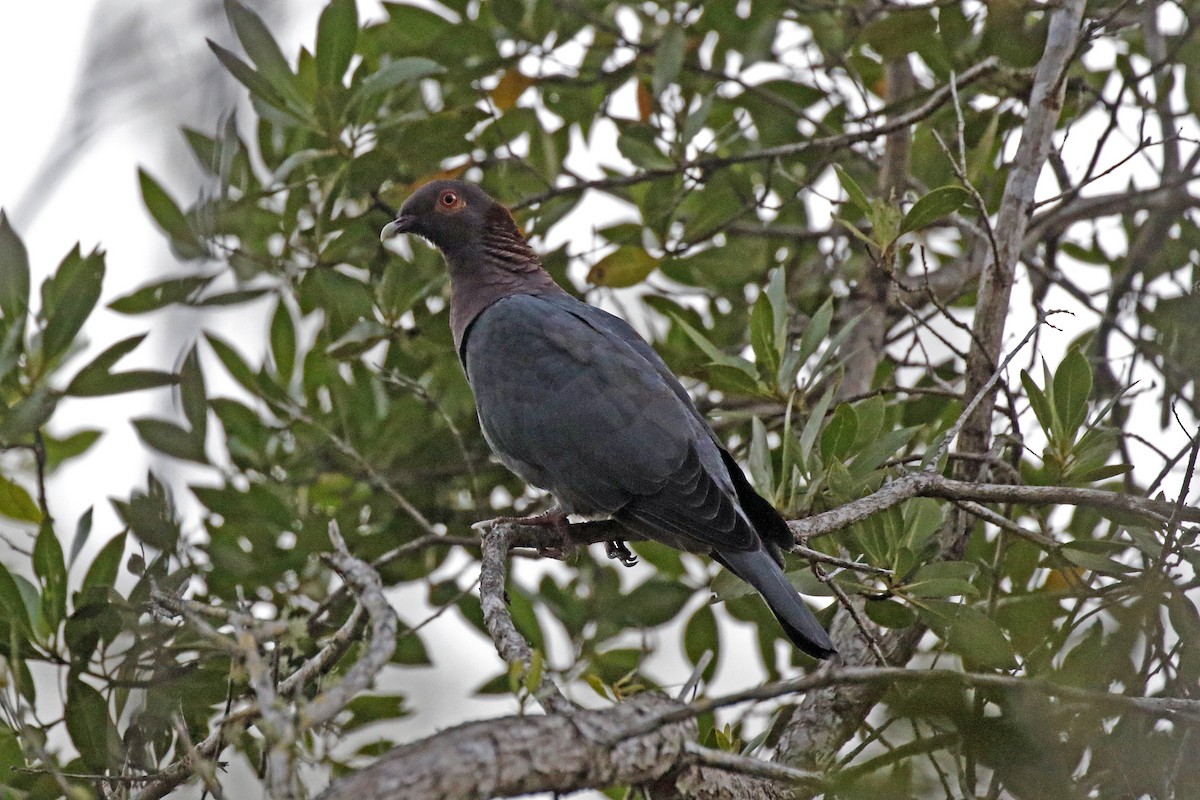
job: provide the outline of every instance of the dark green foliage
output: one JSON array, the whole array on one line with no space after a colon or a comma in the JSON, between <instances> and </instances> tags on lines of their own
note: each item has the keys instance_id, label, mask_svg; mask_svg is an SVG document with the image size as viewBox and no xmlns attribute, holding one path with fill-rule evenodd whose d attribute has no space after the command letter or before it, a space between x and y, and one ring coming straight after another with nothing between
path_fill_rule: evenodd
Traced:
<instances>
[{"instance_id":1,"label":"dark green foliage","mask_svg":"<svg viewBox=\"0 0 1200 800\"><path fill-rule=\"evenodd\" d=\"M940 445L962 413L962 355L920 338L923 322L974 308L972 283L930 305L922 281L962 264L961 237L999 207L1034 65L1046 35L1046 10L1007 3L876 9L778 1L690 5L446 0L435 8L386 3L386 18L363 24L351 0L332 0L320 14L313 51L285 52L255 12L231 0L224 4L237 42L210 43L214 56L250 95L252 116L183 135L209 183L186 199L138 171L144 206L180 261L180 270L110 302L108 309L155 328L177 307L266 312L264 329L250 342L209 330L166 369L118 368L147 336L140 333L79 358L105 280L105 253L74 248L38 288L21 238L0 212L0 523L29 533L29 557L0 566L0 676L17 711L0 721L0 789L33 800L62 795L52 776L13 768L138 775L157 771L210 733L212 718L248 692L246 670L193 623L153 608L152 593L186 589L195 602L281 621L272 649L281 676L316 654L353 607L347 600L323 606L337 585L320 559L336 520L356 555L369 561L433 533L467 537L475 520L527 511L522 484L489 457L449 333L442 259L418 241L407 255L379 243L378 231L414 187L436 176L468 177L511 206L557 279L596 302L612 301L656 332L655 346L690 385L761 491L792 519L841 507L916 469L955 470ZM888 632L928 628L926 655L942 664L1093 691L1189 697L1200 677L1200 621L1189 577L1199 565L1193 528L1065 505L990 505L1012 525L1005 534L970 520L962 559L938 559L956 505L915 497L808 546L892 571L885 577L828 567L827 581L862 601L866 618ZM1022 358L1002 380L999 446L987 455L992 482L1170 494L1177 488L1131 455L1135 395L1151 385L1164 422L1197 407L1195 210L1179 215L1144 262L1131 265L1095 231L1057 231L1034 209L1036 280L1059 281L1072 270L1093 270L1107 286L1138 286L1137 302L1118 296L1109 315L1080 314L1066 355ZM1200 789L1194 730L1018 688L959 689L913 682L891 688L850 758L829 768L837 797L939 797L996 786L1016 797L1194 796ZM707 561L653 544L634 544L646 566L631 579L595 548L570 553L565 568L509 576L510 614L538 655L527 672L497 664L478 692L505 695L521 710L550 673L610 700L686 678L646 666L660 649L697 662L712 649L706 680L758 661L772 680L814 663L799 653L780 659L782 634L758 596ZM160 468L114 503L122 530L93 530L91 511L78 520L49 519L40 479L96 442L98 430L60 431L58 401L169 387L173 405L130 423L149 451L191 464L192 485L167 483ZM903 192L885 198L879 187L882 140L858 135L885 101L885 62L908 55L920 66L921 90L887 114L905 112L989 57L998 69L957 89L962 125L947 100L914 124ZM378 563L385 584L416 593L433 609L486 636L472 581L478 549L439 542ZM378 692L354 699L332 735L405 717L433 650L424 621L404 614L396 651ZM908 307L893 302L870 390L848 397L841 387L859 319L846 297L875 270L887 270ZM1109 34L1117 69L1073 66L1063 124L1085 118L1114 73L1133 87L1150 80L1144 36L1133 26ZM614 140L594 187L627 210L551 253L543 244L573 211L591 223L591 207L564 163L598 132ZM705 745L751 752L774 743L758 718L700 720ZM1197 43L1184 34L1169 42L1185 97L1200 101ZM30 667L55 672L67 709L56 720L31 714L42 702ZM788 576L832 617L834 589L791 555ZM1119 325L1143 373L1110 362L1106 348ZM258 763L262 740L235 732L226 756ZM362 763L333 757L310 735L296 745L340 773ZM807 197L833 194L835 226L819 230ZM727 617L754 625L756 648L734 649ZM966 349L971 337L958 321L938 329ZM326 678L334 682L361 654L355 644ZM73 749L38 753L49 733ZM1131 209L1121 217L1131 240L1142 222ZM388 742L371 742L355 758L375 758ZM71 779L83 798L95 784Z\"/></svg>"}]
</instances>

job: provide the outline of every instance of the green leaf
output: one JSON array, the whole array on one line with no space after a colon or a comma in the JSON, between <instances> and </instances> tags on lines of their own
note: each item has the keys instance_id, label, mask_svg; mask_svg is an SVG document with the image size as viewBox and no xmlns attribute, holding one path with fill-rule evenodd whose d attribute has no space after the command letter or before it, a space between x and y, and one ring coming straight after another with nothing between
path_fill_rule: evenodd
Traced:
<instances>
[{"instance_id":1,"label":"green leaf","mask_svg":"<svg viewBox=\"0 0 1200 800\"><path fill-rule=\"evenodd\" d=\"M6 477L0 475L0 513L10 518L25 522L40 523L42 519L41 510L28 491Z\"/></svg>"},{"instance_id":2,"label":"green leaf","mask_svg":"<svg viewBox=\"0 0 1200 800\"><path fill-rule=\"evenodd\" d=\"M597 262L589 271L587 278L589 284L614 288L625 288L638 284L651 274L659 264L659 259L651 255L643 247L623 245Z\"/></svg>"},{"instance_id":3,"label":"green leaf","mask_svg":"<svg viewBox=\"0 0 1200 800\"><path fill-rule=\"evenodd\" d=\"M653 627L664 624L673 618L692 595L692 590L678 582L652 577L629 592L621 601L615 617L620 624L642 627Z\"/></svg>"},{"instance_id":4,"label":"green leaf","mask_svg":"<svg viewBox=\"0 0 1200 800\"><path fill-rule=\"evenodd\" d=\"M772 272L765 290L765 294L770 304L774 326L774 338L781 359L788 348L788 328L789 308L786 293L786 270L782 268L776 268Z\"/></svg>"},{"instance_id":5,"label":"green leaf","mask_svg":"<svg viewBox=\"0 0 1200 800\"><path fill-rule=\"evenodd\" d=\"M392 663L405 665L420 666L432 664L427 651L419 635L415 632L407 631L401 633L397 638L396 649L391 659Z\"/></svg>"},{"instance_id":6,"label":"green leaf","mask_svg":"<svg viewBox=\"0 0 1200 800\"><path fill-rule=\"evenodd\" d=\"M665 90L676 81L683 64L686 51L686 36L684 30L678 26L672 24L665 31L656 48L652 81L652 93L659 98Z\"/></svg>"},{"instance_id":7,"label":"green leaf","mask_svg":"<svg viewBox=\"0 0 1200 800\"><path fill-rule=\"evenodd\" d=\"M254 372L235 348L214 334L205 331L205 339L231 376L244 388L256 396L261 395L261 388Z\"/></svg>"},{"instance_id":8,"label":"green leaf","mask_svg":"<svg viewBox=\"0 0 1200 800\"><path fill-rule=\"evenodd\" d=\"M755 416L752 420L752 435L749 452L749 467L754 483L760 494L770 496L774 491L775 483L771 453L767 438L766 428L759 417Z\"/></svg>"},{"instance_id":9,"label":"green leaf","mask_svg":"<svg viewBox=\"0 0 1200 800\"><path fill-rule=\"evenodd\" d=\"M101 436L104 431L78 431L63 439L57 439L46 433L42 432L42 438L46 446L46 468L50 473L59 468L61 464L69 459L84 455Z\"/></svg>"},{"instance_id":10,"label":"green leaf","mask_svg":"<svg viewBox=\"0 0 1200 800\"><path fill-rule=\"evenodd\" d=\"M942 504L931 498L914 498L905 504L903 510L904 528L907 533L902 543L914 552L919 552L941 526L943 522L943 513Z\"/></svg>"},{"instance_id":11,"label":"green leaf","mask_svg":"<svg viewBox=\"0 0 1200 800\"><path fill-rule=\"evenodd\" d=\"M827 464L835 460L841 460L848 456L857 437L858 427L857 411L848 403L843 403L838 406L821 439L821 453L823 461Z\"/></svg>"},{"instance_id":12,"label":"green leaf","mask_svg":"<svg viewBox=\"0 0 1200 800\"><path fill-rule=\"evenodd\" d=\"M720 636L715 617L710 605L701 605L693 612L684 629L684 649L690 663L696 665L706 651L712 651L715 656L703 673L704 680L710 680L715 673L719 659L720 649Z\"/></svg>"},{"instance_id":13,"label":"green leaf","mask_svg":"<svg viewBox=\"0 0 1200 800\"><path fill-rule=\"evenodd\" d=\"M270 289L243 289L226 292L220 292L185 301L187 305L200 308L209 307L218 307L238 305L256 300L270 293Z\"/></svg>"},{"instance_id":14,"label":"green leaf","mask_svg":"<svg viewBox=\"0 0 1200 800\"><path fill-rule=\"evenodd\" d=\"M33 633L33 639L41 643L47 643L50 637L50 631L42 612L41 597L37 586L20 574L13 574L12 578L17 587L28 619Z\"/></svg>"},{"instance_id":15,"label":"green leaf","mask_svg":"<svg viewBox=\"0 0 1200 800\"><path fill-rule=\"evenodd\" d=\"M964 658L967 662L998 669L1012 669L1018 666L1012 645L998 624L984 613L972 607L947 601L930 599L921 601L919 617L946 642L948 648Z\"/></svg>"},{"instance_id":16,"label":"green leaf","mask_svg":"<svg viewBox=\"0 0 1200 800\"><path fill-rule=\"evenodd\" d=\"M110 369L122 358L136 348L145 338L145 333L119 341L105 350L79 371L66 388L64 394L77 397L102 396L174 384L178 380L174 375L151 370L133 370L121 373L110 373Z\"/></svg>"},{"instance_id":17,"label":"green leaf","mask_svg":"<svg viewBox=\"0 0 1200 800\"><path fill-rule=\"evenodd\" d=\"M750 337L753 351L760 369L760 373L769 385L777 382L780 365L780 354L777 344L772 305L765 292L760 294L752 309L750 317Z\"/></svg>"},{"instance_id":18,"label":"green leaf","mask_svg":"<svg viewBox=\"0 0 1200 800\"><path fill-rule=\"evenodd\" d=\"M180 398L185 417L190 425L193 437L196 441L203 443L206 437L208 413L207 398L203 376L200 366L197 347L193 346L183 361L179 375Z\"/></svg>"},{"instance_id":19,"label":"green leaf","mask_svg":"<svg viewBox=\"0 0 1200 800\"><path fill-rule=\"evenodd\" d=\"M42 284L42 315L46 320L46 325L42 338L42 350L47 362L62 353L73 341L98 301L105 272L103 255L97 250L85 257L81 257L78 244L60 264L54 275Z\"/></svg>"},{"instance_id":20,"label":"green leaf","mask_svg":"<svg viewBox=\"0 0 1200 800\"><path fill-rule=\"evenodd\" d=\"M882 14L862 31L861 36L881 55L886 59L897 59L916 51L925 52L921 47L922 43L936 39L937 23L927 8L907 9L900 8L893 13Z\"/></svg>"},{"instance_id":21,"label":"green leaf","mask_svg":"<svg viewBox=\"0 0 1200 800\"><path fill-rule=\"evenodd\" d=\"M828 335L833 317L833 298L829 297L813 315L801 336L798 352L801 361L805 361L814 354Z\"/></svg>"},{"instance_id":22,"label":"green leaf","mask_svg":"<svg viewBox=\"0 0 1200 800\"><path fill-rule=\"evenodd\" d=\"M225 0L225 12L233 27L240 43L262 76L284 96L293 96L295 93L293 85L294 75L274 38L260 17L237 0Z\"/></svg>"},{"instance_id":23,"label":"green leaf","mask_svg":"<svg viewBox=\"0 0 1200 800\"><path fill-rule=\"evenodd\" d=\"M13 321L24 317L28 312L30 289L30 269L27 251L19 236L12 227L6 214L0 209L0 315L7 321Z\"/></svg>"},{"instance_id":24,"label":"green leaf","mask_svg":"<svg viewBox=\"0 0 1200 800\"><path fill-rule=\"evenodd\" d=\"M1128 473L1134 468L1131 464L1119 463L1118 464L1106 465L1092 469L1077 475L1072 475L1073 479L1079 482L1084 483L1093 482L1103 480Z\"/></svg>"},{"instance_id":25,"label":"green leaf","mask_svg":"<svg viewBox=\"0 0 1200 800\"><path fill-rule=\"evenodd\" d=\"M863 478L901 450L909 443L919 430L921 426L911 426L891 431L880 436L856 455L849 469L850 475L855 478Z\"/></svg>"},{"instance_id":26,"label":"green leaf","mask_svg":"<svg viewBox=\"0 0 1200 800\"><path fill-rule=\"evenodd\" d=\"M1109 575L1124 575L1137 572L1137 568L1116 561L1106 556L1104 552L1119 552L1124 549L1121 545L1109 542L1099 541L1081 541L1064 544L1059 551L1063 557L1072 563L1091 571Z\"/></svg>"},{"instance_id":27,"label":"green leaf","mask_svg":"<svg viewBox=\"0 0 1200 800\"><path fill-rule=\"evenodd\" d=\"M340 86L353 56L358 32L358 17L354 0L332 0L321 13L318 24L315 51L315 57L318 79L321 84L327 86Z\"/></svg>"},{"instance_id":28,"label":"green leaf","mask_svg":"<svg viewBox=\"0 0 1200 800\"><path fill-rule=\"evenodd\" d=\"M1053 408L1042 389L1037 386L1026 370L1021 370L1020 378L1036 417L1044 432L1051 436L1057 433L1057 422Z\"/></svg>"},{"instance_id":29,"label":"green leaf","mask_svg":"<svg viewBox=\"0 0 1200 800\"><path fill-rule=\"evenodd\" d=\"M97 690L76 677L68 681L65 709L65 723L72 742L90 772L104 773L111 763L120 763L121 738L109 714L108 704Z\"/></svg>"},{"instance_id":30,"label":"green leaf","mask_svg":"<svg viewBox=\"0 0 1200 800\"><path fill-rule=\"evenodd\" d=\"M205 249L193 231L186 217L174 201L159 184L144 170L139 168L138 175L144 204L159 228L168 235L181 256L185 258L198 258L206 255Z\"/></svg>"},{"instance_id":31,"label":"green leaf","mask_svg":"<svg viewBox=\"0 0 1200 800\"><path fill-rule=\"evenodd\" d=\"M290 122L307 125L308 121L290 105L287 99L269 81L230 51L210 40L206 40L210 48L227 71L250 91L253 96L282 113Z\"/></svg>"},{"instance_id":32,"label":"green leaf","mask_svg":"<svg viewBox=\"0 0 1200 800\"><path fill-rule=\"evenodd\" d=\"M644 129L627 128L620 131L617 142L618 152L636 166L642 169L666 169L673 166L673 160L656 145L653 135L644 135ZM664 211L658 203L648 201L650 208L654 208L660 216Z\"/></svg>"},{"instance_id":33,"label":"green leaf","mask_svg":"<svg viewBox=\"0 0 1200 800\"><path fill-rule=\"evenodd\" d=\"M166 455L203 464L208 464L203 441L196 434L168 421L150 418L132 419L133 425L139 437L150 447Z\"/></svg>"},{"instance_id":34,"label":"green leaf","mask_svg":"<svg viewBox=\"0 0 1200 800\"><path fill-rule=\"evenodd\" d=\"M65 615L66 605L67 574L63 550L52 525L47 523L41 526L33 551L33 569L42 586L42 612L51 631L55 631Z\"/></svg>"},{"instance_id":35,"label":"green leaf","mask_svg":"<svg viewBox=\"0 0 1200 800\"><path fill-rule=\"evenodd\" d=\"M714 601L721 602L745 596L754 593L753 588L730 570L722 569L713 580L710 589L714 596Z\"/></svg>"},{"instance_id":36,"label":"green leaf","mask_svg":"<svg viewBox=\"0 0 1200 800\"><path fill-rule=\"evenodd\" d=\"M834 396L834 388L830 387L826 392L811 409L799 438L800 452L802 463L807 466L813 446L822 429L825 416Z\"/></svg>"},{"instance_id":37,"label":"green leaf","mask_svg":"<svg viewBox=\"0 0 1200 800\"><path fill-rule=\"evenodd\" d=\"M704 368L704 377L712 389L728 394L737 395L748 395L752 396L768 394L754 373L749 371L753 368L749 361L744 365L733 366L726 364L711 364Z\"/></svg>"},{"instance_id":38,"label":"green leaf","mask_svg":"<svg viewBox=\"0 0 1200 800\"><path fill-rule=\"evenodd\" d=\"M73 565L76 559L83 548L92 531L94 507L89 507L80 517L76 526L76 531L72 541L69 557L68 566Z\"/></svg>"},{"instance_id":39,"label":"green leaf","mask_svg":"<svg viewBox=\"0 0 1200 800\"><path fill-rule=\"evenodd\" d=\"M714 364L730 367L745 373L753 381L756 377L757 373L753 364L740 356L732 356L723 352L702 333L691 325L678 315L671 314L675 323L700 349Z\"/></svg>"},{"instance_id":40,"label":"green leaf","mask_svg":"<svg viewBox=\"0 0 1200 800\"><path fill-rule=\"evenodd\" d=\"M911 608L895 600L889 599L874 600L869 598L864 604L864 608L869 619L879 625L886 628L906 628L917 622L917 615Z\"/></svg>"},{"instance_id":41,"label":"green leaf","mask_svg":"<svg viewBox=\"0 0 1200 800\"><path fill-rule=\"evenodd\" d=\"M16 627L28 637L32 637L32 628L28 611L21 591L14 577L3 564L0 564L0 607L4 612L4 619L11 623L15 623Z\"/></svg>"},{"instance_id":42,"label":"green leaf","mask_svg":"<svg viewBox=\"0 0 1200 800\"><path fill-rule=\"evenodd\" d=\"M970 193L959 186L948 185L934 189L916 201L903 218L900 225L899 235L920 229L959 210L970 198Z\"/></svg>"},{"instance_id":43,"label":"green leaf","mask_svg":"<svg viewBox=\"0 0 1200 800\"><path fill-rule=\"evenodd\" d=\"M57 405L59 397L45 386L38 386L31 395L21 400L0 417L0 442L10 443L25 442L49 419Z\"/></svg>"},{"instance_id":44,"label":"green leaf","mask_svg":"<svg viewBox=\"0 0 1200 800\"><path fill-rule=\"evenodd\" d=\"M82 373L73 380L64 393L76 397L91 397L106 396L174 385L179 380L175 374L151 370L130 370L126 372L82 375Z\"/></svg>"},{"instance_id":45,"label":"green leaf","mask_svg":"<svg viewBox=\"0 0 1200 800\"><path fill-rule=\"evenodd\" d=\"M149 473L146 491L133 491L128 502L112 499L113 507L124 522L141 541L164 552L170 552L177 546L181 532L180 525L173 501L168 490L154 474ZM192 487L198 499L204 502L200 487ZM228 519L234 519L233 515L226 515Z\"/></svg>"},{"instance_id":46,"label":"green leaf","mask_svg":"<svg viewBox=\"0 0 1200 800\"><path fill-rule=\"evenodd\" d=\"M278 304L272 318L270 329L270 341L272 357L282 382L285 386L290 382L296 367L297 346L295 324L288 304L281 300Z\"/></svg>"},{"instance_id":47,"label":"green leaf","mask_svg":"<svg viewBox=\"0 0 1200 800\"><path fill-rule=\"evenodd\" d=\"M1053 400L1057 416L1064 428L1063 433L1067 440L1073 440L1075 434L1086 418L1093 380L1090 365L1078 347L1072 347L1054 374Z\"/></svg>"},{"instance_id":48,"label":"green leaf","mask_svg":"<svg viewBox=\"0 0 1200 800\"><path fill-rule=\"evenodd\" d=\"M357 99L364 100L386 92L402 84L445 73L447 69L432 59L421 57L405 57L393 61L365 78L355 94Z\"/></svg>"},{"instance_id":49,"label":"green leaf","mask_svg":"<svg viewBox=\"0 0 1200 800\"><path fill-rule=\"evenodd\" d=\"M102 588L112 588L115 583L124 554L127 534L123 532L104 545L87 571L81 586L81 591L86 593L88 589L95 587Z\"/></svg>"},{"instance_id":50,"label":"green leaf","mask_svg":"<svg viewBox=\"0 0 1200 800\"><path fill-rule=\"evenodd\" d=\"M867 215L871 208L871 203L863 191L845 169L835 163L834 168L843 188L847 193L849 203L855 206L860 215Z\"/></svg>"},{"instance_id":51,"label":"green leaf","mask_svg":"<svg viewBox=\"0 0 1200 800\"><path fill-rule=\"evenodd\" d=\"M394 721L411 713L404 707L405 697L397 695L374 695L364 694L356 697L347 704L344 708L352 714L350 720L345 723L345 730L354 730L373 723Z\"/></svg>"},{"instance_id":52,"label":"green leaf","mask_svg":"<svg viewBox=\"0 0 1200 800\"><path fill-rule=\"evenodd\" d=\"M964 562L937 562L921 566L914 576L902 589L907 596L922 598L938 598L954 596L975 596L979 592L971 582L976 570L974 565Z\"/></svg>"},{"instance_id":53,"label":"green leaf","mask_svg":"<svg viewBox=\"0 0 1200 800\"><path fill-rule=\"evenodd\" d=\"M350 359L362 354L389 338L391 334L390 329L373 319L361 319L355 323L344 335L327 347L326 352L330 355L340 359Z\"/></svg>"}]
</instances>

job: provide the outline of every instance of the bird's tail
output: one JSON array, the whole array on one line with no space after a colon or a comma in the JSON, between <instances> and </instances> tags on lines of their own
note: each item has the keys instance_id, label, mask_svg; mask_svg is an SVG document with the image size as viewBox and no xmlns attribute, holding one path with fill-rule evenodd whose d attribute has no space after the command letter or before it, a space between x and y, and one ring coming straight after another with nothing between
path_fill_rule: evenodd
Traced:
<instances>
[{"instance_id":1,"label":"bird's tail","mask_svg":"<svg viewBox=\"0 0 1200 800\"><path fill-rule=\"evenodd\" d=\"M763 548L751 551L722 550L714 554L718 560L742 579L754 587L763 597L783 628L789 639L804 652L818 659L828 658L837 652L831 639L795 589L786 578L781 568Z\"/></svg>"}]
</instances>

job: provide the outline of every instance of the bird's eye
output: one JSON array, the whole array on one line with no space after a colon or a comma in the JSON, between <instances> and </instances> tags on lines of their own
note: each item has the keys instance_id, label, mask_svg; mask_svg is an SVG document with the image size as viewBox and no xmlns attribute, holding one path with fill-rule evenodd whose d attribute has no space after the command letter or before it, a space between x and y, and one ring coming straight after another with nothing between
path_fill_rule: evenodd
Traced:
<instances>
[{"instance_id":1,"label":"bird's eye","mask_svg":"<svg viewBox=\"0 0 1200 800\"><path fill-rule=\"evenodd\" d=\"M442 194L440 198L441 204L446 207L453 207L458 201L458 197L456 193L452 191L447 191Z\"/></svg>"}]
</instances>

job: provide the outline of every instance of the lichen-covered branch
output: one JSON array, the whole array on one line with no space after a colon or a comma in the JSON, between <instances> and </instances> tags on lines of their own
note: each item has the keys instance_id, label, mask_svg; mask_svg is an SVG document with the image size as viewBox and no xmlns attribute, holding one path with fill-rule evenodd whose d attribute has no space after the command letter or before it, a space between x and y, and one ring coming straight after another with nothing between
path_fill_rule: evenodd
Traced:
<instances>
[{"instance_id":1,"label":"lichen-covered branch","mask_svg":"<svg viewBox=\"0 0 1200 800\"><path fill-rule=\"evenodd\" d=\"M502 659L510 665L519 664L526 670L530 669L534 656L532 648L516 628L508 610L505 593L506 567L513 523L501 522L492 526L483 536L480 581L480 601L485 625ZM535 697L548 712L569 712L575 707L557 688L551 679L544 679L532 690Z\"/></svg>"},{"instance_id":2,"label":"lichen-covered branch","mask_svg":"<svg viewBox=\"0 0 1200 800\"><path fill-rule=\"evenodd\" d=\"M612 746L608 743L621 732L680 705L659 695L645 694L610 708L540 716L516 716L464 724L393 750L369 766L333 784L318 800L357 800L382 796L394 800L481 800L540 792L567 792L581 789L636 784L662 779L674 768L686 764L688 743L696 737L695 723L690 720L666 724L645 735L630 737Z\"/></svg>"}]
</instances>

